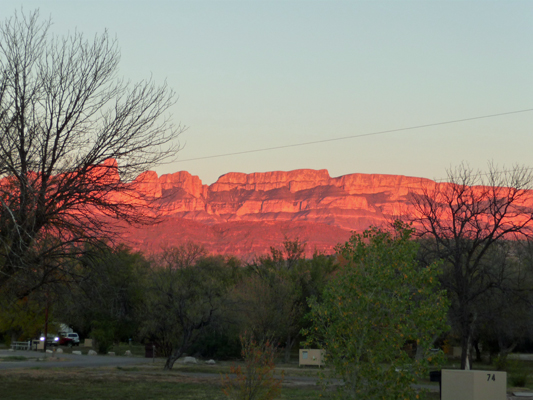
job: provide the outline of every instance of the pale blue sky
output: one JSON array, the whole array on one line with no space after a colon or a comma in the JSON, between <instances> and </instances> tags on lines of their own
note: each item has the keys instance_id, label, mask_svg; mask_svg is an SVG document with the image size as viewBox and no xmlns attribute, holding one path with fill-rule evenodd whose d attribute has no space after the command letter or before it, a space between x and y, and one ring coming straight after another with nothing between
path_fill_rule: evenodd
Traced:
<instances>
[{"instance_id":1,"label":"pale blue sky","mask_svg":"<svg viewBox=\"0 0 533 400\"><path fill-rule=\"evenodd\" d=\"M179 95L179 100L173 111L175 121L190 127L181 137L183 148L179 160L352 135L523 109L533 108L533 1L334 1L277 1L259 0L237 1L109 1L25 1L2 0L1 18L7 17L22 5L26 11L39 7L42 16L52 16L55 32L62 33L76 29L90 36L107 28L119 40L122 56L120 73L133 81L152 76L159 82L165 80ZM473 167L485 168L488 160L507 166L517 163L533 166L533 112L522 114L341 141L250 154L175 163L157 168L159 174L187 170L209 184L228 171L255 172L305 168L328 169L333 176L362 172L443 178L447 167L467 160Z\"/></svg>"}]
</instances>

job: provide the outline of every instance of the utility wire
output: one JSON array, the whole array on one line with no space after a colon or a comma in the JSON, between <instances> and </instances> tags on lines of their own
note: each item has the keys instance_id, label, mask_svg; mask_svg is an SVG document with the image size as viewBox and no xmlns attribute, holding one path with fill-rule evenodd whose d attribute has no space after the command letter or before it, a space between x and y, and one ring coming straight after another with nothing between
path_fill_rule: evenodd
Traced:
<instances>
[{"instance_id":1,"label":"utility wire","mask_svg":"<svg viewBox=\"0 0 533 400\"><path fill-rule=\"evenodd\" d=\"M477 171L479 172L471 174L468 176L476 178L477 177L488 176L498 174L498 175L505 174L511 174L517 171L512 169L508 169L506 170L496 170L488 172L483 172ZM432 180L437 183L450 182L449 177L445 178L435 179L429 179ZM527 171L532 171L533 167L521 167L519 172L523 173ZM428 179L430 178L420 178L421 180ZM478 183L478 184L482 185L483 183L482 182Z\"/></svg>"},{"instance_id":2,"label":"utility wire","mask_svg":"<svg viewBox=\"0 0 533 400\"><path fill-rule=\"evenodd\" d=\"M174 162L183 162L232 156L237 155L275 150L309 145L357 138L380 135L424 128L451 124L477 120L497 117L533 111L533 108L487 115L486 115L446 121L420 125L373 132L355 135L306 142L256 149L247 150L236 152L227 153L177 160Z\"/></svg>"}]
</instances>

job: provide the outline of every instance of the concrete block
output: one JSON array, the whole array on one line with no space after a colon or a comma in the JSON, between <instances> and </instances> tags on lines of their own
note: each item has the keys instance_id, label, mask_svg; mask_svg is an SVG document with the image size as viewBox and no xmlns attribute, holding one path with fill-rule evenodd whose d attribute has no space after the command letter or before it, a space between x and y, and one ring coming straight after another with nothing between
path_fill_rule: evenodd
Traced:
<instances>
[{"instance_id":1,"label":"concrete block","mask_svg":"<svg viewBox=\"0 0 533 400\"><path fill-rule=\"evenodd\" d=\"M442 392L442 400L502 400L506 399L506 393L507 379L506 372L496 371L462 370L442 370L442 378L441 382Z\"/></svg>"}]
</instances>

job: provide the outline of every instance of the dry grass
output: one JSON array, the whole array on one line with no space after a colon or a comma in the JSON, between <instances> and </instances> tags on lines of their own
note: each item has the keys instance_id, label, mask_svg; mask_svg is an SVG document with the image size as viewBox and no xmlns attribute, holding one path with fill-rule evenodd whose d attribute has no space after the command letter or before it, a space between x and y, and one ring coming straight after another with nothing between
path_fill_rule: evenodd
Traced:
<instances>
[{"instance_id":1,"label":"dry grass","mask_svg":"<svg viewBox=\"0 0 533 400\"><path fill-rule=\"evenodd\" d=\"M213 366L201 365L176 365L173 371L164 371L160 363L135 366L87 368L48 368L38 367L0 371L0 398L10 400L93 400L143 400L147 399L160 400L180 399L189 400L225 399L221 389L221 375L229 370L230 363L224 363ZM286 378L282 389L281 400L319 400L322 393L312 380L297 380L302 376L316 376L318 370L285 366ZM432 393L420 398L424 400L438 400L438 393Z\"/></svg>"},{"instance_id":2,"label":"dry grass","mask_svg":"<svg viewBox=\"0 0 533 400\"><path fill-rule=\"evenodd\" d=\"M125 399L132 400L155 399L159 400L174 399L225 399L221 389L221 376L217 373L198 377L198 373L183 371L180 367L172 371L163 371L160 365L143 365L136 367L67 368L44 368L38 367L32 368L7 370L0 372L0 388L2 388L1 398L11 400L59 400L63 399L76 400L88 400L92 399L111 400ZM287 383L283 389L281 399L292 399L311 400L320 398L320 393L314 384L301 386L293 383Z\"/></svg>"}]
</instances>

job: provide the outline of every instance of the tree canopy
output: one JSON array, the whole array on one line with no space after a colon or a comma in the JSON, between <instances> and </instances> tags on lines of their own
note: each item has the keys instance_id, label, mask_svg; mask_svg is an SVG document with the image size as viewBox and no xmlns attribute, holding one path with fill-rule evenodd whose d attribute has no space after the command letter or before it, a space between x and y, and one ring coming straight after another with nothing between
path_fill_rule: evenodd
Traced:
<instances>
[{"instance_id":1,"label":"tree canopy","mask_svg":"<svg viewBox=\"0 0 533 400\"><path fill-rule=\"evenodd\" d=\"M354 234L348 242L338 248L341 265L335 277L327 284L320 303L312 298L310 317L313 325L305 331L309 344L327 350L326 363L333 368L335 377L342 379L345 384L339 387L339 397L353 399L379 398L396 399L415 398L416 393L410 385L416 377L423 376L435 355L429 351L435 336L446 329L447 300L444 292L438 289L438 264L420 267L416 261L417 244L411 240L412 230L401 224L396 224L395 231L391 233L372 228L361 234ZM412 360L409 356L407 348L410 343L423 349L423 358Z\"/></svg>"}]
</instances>

